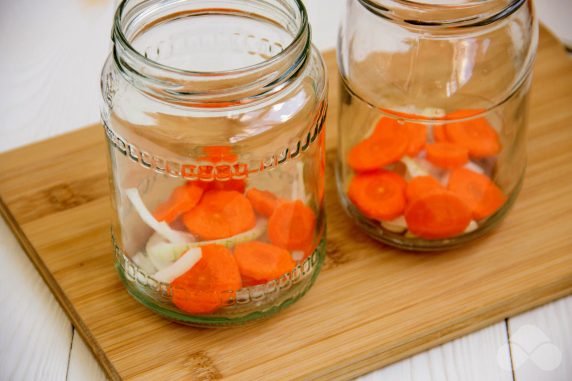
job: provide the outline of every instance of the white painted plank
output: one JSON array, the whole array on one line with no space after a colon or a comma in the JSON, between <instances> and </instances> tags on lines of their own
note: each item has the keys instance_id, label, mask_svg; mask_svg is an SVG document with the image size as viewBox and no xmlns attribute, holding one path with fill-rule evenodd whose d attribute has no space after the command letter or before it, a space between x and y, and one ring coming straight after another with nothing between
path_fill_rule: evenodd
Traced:
<instances>
[{"instance_id":1,"label":"white painted plank","mask_svg":"<svg viewBox=\"0 0 572 381\"><path fill-rule=\"evenodd\" d=\"M513 366L517 381L572 381L572 296L571 296L520 315L509 320L509 333Z\"/></svg>"},{"instance_id":2,"label":"white painted plank","mask_svg":"<svg viewBox=\"0 0 572 381\"><path fill-rule=\"evenodd\" d=\"M572 15L572 0L542 0L534 2L540 19L565 45L566 45L572 49L572 25L570 22L570 18Z\"/></svg>"},{"instance_id":3,"label":"white painted plank","mask_svg":"<svg viewBox=\"0 0 572 381\"><path fill-rule=\"evenodd\" d=\"M28 259L4 221L0 219L0 365L0 380L52 380L65 381L72 334L72 328L66 316L46 285Z\"/></svg>"},{"instance_id":4,"label":"white painted plank","mask_svg":"<svg viewBox=\"0 0 572 381\"><path fill-rule=\"evenodd\" d=\"M103 381L107 380L106 376L80 335L74 330L73 340L69 364L69 367L67 381Z\"/></svg>"},{"instance_id":5,"label":"white painted plank","mask_svg":"<svg viewBox=\"0 0 572 381\"><path fill-rule=\"evenodd\" d=\"M448 380L479 381L485 380L490 381L512 381L512 374L510 366L510 358L508 350L504 350L508 341L505 321L489 327L396 363L357 379L361 381L435 381Z\"/></svg>"},{"instance_id":6,"label":"white painted plank","mask_svg":"<svg viewBox=\"0 0 572 381\"><path fill-rule=\"evenodd\" d=\"M4 91L0 92L0 152L9 149L74 129L98 120L99 84L99 72L108 50L113 3L109 1L82 0L0 1L0 82ZM72 335L71 324L3 221L0 221L0 327L0 380L66 380Z\"/></svg>"},{"instance_id":7,"label":"white painted plank","mask_svg":"<svg viewBox=\"0 0 572 381\"><path fill-rule=\"evenodd\" d=\"M114 3L109 0L22 0L18 1L0 1L0 51L2 55L0 62L0 82L3 90L0 94L0 151L30 143L92 123L99 119L99 74L110 45L110 30Z\"/></svg>"},{"instance_id":8,"label":"white painted plank","mask_svg":"<svg viewBox=\"0 0 572 381\"><path fill-rule=\"evenodd\" d=\"M303 0L307 10L312 32L312 43L320 50L335 49L337 41L338 28L345 11L345 0Z\"/></svg>"}]
</instances>

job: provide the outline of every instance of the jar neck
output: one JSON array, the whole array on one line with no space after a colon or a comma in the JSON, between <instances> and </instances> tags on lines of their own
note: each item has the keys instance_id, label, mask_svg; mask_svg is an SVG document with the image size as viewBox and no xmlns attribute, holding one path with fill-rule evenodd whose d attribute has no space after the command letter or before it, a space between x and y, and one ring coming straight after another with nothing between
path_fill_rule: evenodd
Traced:
<instances>
[{"instance_id":1,"label":"jar neck","mask_svg":"<svg viewBox=\"0 0 572 381\"><path fill-rule=\"evenodd\" d=\"M528 0L357 0L366 8L373 13L391 21L415 27L433 29L459 27L459 28L476 27L490 24L508 17L519 9Z\"/></svg>"},{"instance_id":2,"label":"jar neck","mask_svg":"<svg viewBox=\"0 0 572 381\"><path fill-rule=\"evenodd\" d=\"M250 103L278 92L298 77L310 56L310 30L306 11L301 0L160 0L123 0L115 15L112 36L114 45L113 58L118 69L129 82L143 92L169 102L201 107L225 107ZM191 56L190 64L184 67L176 66L152 58L134 43L138 37L170 22L199 16L227 16L260 21L283 31L288 37L286 43L274 43L263 36L257 36L257 41L262 47L256 47L249 54L263 57L257 62L243 66L222 68L211 71L193 68L192 55L201 53L201 45L188 48L188 41L183 41L181 46L175 47L180 41L152 41L154 49L186 49L186 54ZM217 63L232 59L224 56L222 49L216 59ZM255 38L256 30L252 30L246 38Z\"/></svg>"}]
</instances>

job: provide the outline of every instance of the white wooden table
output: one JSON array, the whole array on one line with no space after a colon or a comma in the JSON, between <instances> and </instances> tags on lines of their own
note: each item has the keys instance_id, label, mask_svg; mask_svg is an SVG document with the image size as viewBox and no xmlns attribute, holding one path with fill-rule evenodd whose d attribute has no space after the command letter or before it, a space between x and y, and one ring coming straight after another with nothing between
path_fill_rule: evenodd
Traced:
<instances>
[{"instance_id":1,"label":"white wooden table","mask_svg":"<svg viewBox=\"0 0 572 381\"><path fill-rule=\"evenodd\" d=\"M0 152L71 130L98 121L99 72L110 45L109 39L114 3L110 0L3 0L0 6ZM568 297L507 320L367 375L362 380L469 380L572 381L572 297ZM0 218L0 380L105 380L103 372L4 222ZM336 40L336 29L344 7L344 0L306 0L313 28L315 44L321 49L333 48ZM572 46L572 0L539 0L537 6L541 18L567 45Z\"/></svg>"}]
</instances>

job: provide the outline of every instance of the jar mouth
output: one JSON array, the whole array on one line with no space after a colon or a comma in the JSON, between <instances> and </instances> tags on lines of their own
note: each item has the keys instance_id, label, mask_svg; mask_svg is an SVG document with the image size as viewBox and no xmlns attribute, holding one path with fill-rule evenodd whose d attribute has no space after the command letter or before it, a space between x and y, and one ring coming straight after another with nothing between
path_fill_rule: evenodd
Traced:
<instances>
[{"instance_id":1,"label":"jar mouth","mask_svg":"<svg viewBox=\"0 0 572 381\"><path fill-rule=\"evenodd\" d=\"M258 0L247 2L236 0L123 0L116 12L112 33L114 44L114 59L121 72L125 74L128 80L144 91L182 100L191 98L195 99L225 101L242 99L266 93L290 79L306 61L310 45L310 31L306 9L301 0ZM263 57L233 66L232 57L226 60L232 65L224 65L226 58L221 54L212 61L213 65L201 64L177 65L162 59L159 55L160 44L173 51L179 41L151 41L151 45L147 50L157 52L156 57L150 56L143 46L137 46L137 40L144 34L173 22L182 22L186 18L199 19L197 16L216 17L237 17L266 23L284 31L287 40L270 47ZM262 56L263 52L248 52L252 55ZM269 39L260 38L270 44ZM200 53L200 47L193 52ZM207 33L204 38L211 38ZM189 42L182 41L182 46ZM195 37L186 33L189 38Z\"/></svg>"},{"instance_id":2,"label":"jar mouth","mask_svg":"<svg viewBox=\"0 0 572 381\"><path fill-rule=\"evenodd\" d=\"M527 0L358 0L366 9L379 16L397 22L419 27L472 27L486 25L505 18L515 12Z\"/></svg>"}]
</instances>

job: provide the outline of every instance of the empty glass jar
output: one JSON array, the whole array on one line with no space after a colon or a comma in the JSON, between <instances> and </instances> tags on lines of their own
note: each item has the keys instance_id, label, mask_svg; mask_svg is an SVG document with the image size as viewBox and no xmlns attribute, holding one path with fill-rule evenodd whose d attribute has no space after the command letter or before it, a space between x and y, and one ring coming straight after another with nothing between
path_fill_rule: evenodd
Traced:
<instances>
[{"instance_id":1,"label":"empty glass jar","mask_svg":"<svg viewBox=\"0 0 572 381\"><path fill-rule=\"evenodd\" d=\"M527 102L537 44L537 24L531 1L521 0L348 0L346 15L340 30L338 56L341 78L341 99L337 172L338 188L346 211L374 238L391 245L412 250L437 250L456 246L481 235L501 220L513 203L521 186L526 164L525 141Z\"/></svg>"},{"instance_id":2,"label":"empty glass jar","mask_svg":"<svg viewBox=\"0 0 572 381\"><path fill-rule=\"evenodd\" d=\"M119 273L127 289L139 302L170 319L198 326L220 326L237 324L268 316L293 303L307 291L317 277L324 255L325 221L323 203L325 154L323 122L326 110L325 68L318 52L312 47L306 12L300 0L186 0L127 0L118 8L113 29L113 51L106 62L102 74L102 118L108 143L113 209L112 233Z\"/></svg>"}]
</instances>

